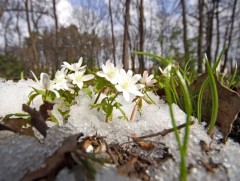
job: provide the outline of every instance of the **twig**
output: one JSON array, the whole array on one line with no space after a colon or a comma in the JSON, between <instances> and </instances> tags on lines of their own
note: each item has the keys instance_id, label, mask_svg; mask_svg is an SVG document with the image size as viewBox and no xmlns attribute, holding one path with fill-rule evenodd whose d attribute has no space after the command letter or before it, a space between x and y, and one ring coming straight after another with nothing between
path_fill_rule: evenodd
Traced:
<instances>
[{"instance_id":1,"label":"twig","mask_svg":"<svg viewBox=\"0 0 240 181\"><path fill-rule=\"evenodd\" d=\"M137 107L140 101L140 98L138 98L134 107L131 114L130 121L134 121L136 114L136 113L138 109L138 107Z\"/></svg>"},{"instance_id":2,"label":"twig","mask_svg":"<svg viewBox=\"0 0 240 181\"><path fill-rule=\"evenodd\" d=\"M139 137L134 137L138 139L142 139L149 138L159 136L164 136L174 131L174 128L169 128L171 129L164 129L163 131L152 134L147 135ZM179 130L183 128L186 127L186 123L185 123L183 124L182 124L178 126L177 127L178 131ZM190 125L193 125L194 123L194 121L192 121L191 120Z\"/></svg>"}]
</instances>

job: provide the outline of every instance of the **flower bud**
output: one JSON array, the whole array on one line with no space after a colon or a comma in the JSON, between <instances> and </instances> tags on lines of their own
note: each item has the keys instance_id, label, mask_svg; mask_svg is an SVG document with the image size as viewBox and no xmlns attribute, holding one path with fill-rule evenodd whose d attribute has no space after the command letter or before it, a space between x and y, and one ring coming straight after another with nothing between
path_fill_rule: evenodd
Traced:
<instances>
[{"instance_id":1,"label":"flower bud","mask_svg":"<svg viewBox=\"0 0 240 181\"><path fill-rule=\"evenodd\" d=\"M40 76L40 84L43 89L48 90L50 86L50 82L49 75L46 73L41 73Z\"/></svg>"}]
</instances>

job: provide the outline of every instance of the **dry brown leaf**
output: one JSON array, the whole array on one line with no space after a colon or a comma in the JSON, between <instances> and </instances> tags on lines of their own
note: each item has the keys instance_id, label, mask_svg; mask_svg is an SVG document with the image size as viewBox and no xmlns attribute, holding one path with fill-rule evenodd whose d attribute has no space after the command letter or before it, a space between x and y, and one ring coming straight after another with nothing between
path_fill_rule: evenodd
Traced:
<instances>
[{"instance_id":1,"label":"dry brown leaf","mask_svg":"<svg viewBox=\"0 0 240 181\"><path fill-rule=\"evenodd\" d=\"M48 128L49 128L46 123L43 117L40 112L36 111L38 110L32 108L25 104L23 104L22 107L23 111L24 111L30 114L31 118L31 122L32 126L33 126L45 137L46 137Z\"/></svg>"},{"instance_id":2,"label":"dry brown leaf","mask_svg":"<svg viewBox=\"0 0 240 181\"><path fill-rule=\"evenodd\" d=\"M41 105L39 109L40 114L41 114L45 121L49 118L50 114L49 116L51 110L53 110L54 103L52 103L45 101L44 104Z\"/></svg>"},{"instance_id":3,"label":"dry brown leaf","mask_svg":"<svg viewBox=\"0 0 240 181\"><path fill-rule=\"evenodd\" d=\"M123 175L130 175L130 173L135 171L135 163L137 162L137 158L134 158L130 160L126 163L122 165L117 168L118 172L119 173Z\"/></svg>"},{"instance_id":4,"label":"dry brown leaf","mask_svg":"<svg viewBox=\"0 0 240 181\"><path fill-rule=\"evenodd\" d=\"M152 142L137 138L132 136L131 139L132 137L132 139L141 149L149 151L154 149L155 147L155 146Z\"/></svg>"},{"instance_id":5,"label":"dry brown leaf","mask_svg":"<svg viewBox=\"0 0 240 181\"><path fill-rule=\"evenodd\" d=\"M4 118L0 124L0 130L7 130L12 131L12 132L21 134L30 136L34 136L34 132L32 128L32 126L24 127L28 125L28 120L27 120L23 118L6 118L5 120Z\"/></svg>"},{"instance_id":6,"label":"dry brown leaf","mask_svg":"<svg viewBox=\"0 0 240 181\"><path fill-rule=\"evenodd\" d=\"M1 123L0 124L0 131L2 131L6 130L14 132L14 130L13 130L9 127Z\"/></svg>"},{"instance_id":7,"label":"dry brown leaf","mask_svg":"<svg viewBox=\"0 0 240 181\"><path fill-rule=\"evenodd\" d=\"M220 130L223 134L225 142L227 138L231 131L233 122L235 121L238 114L240 110L240 98L239 94L232 90L226 87L219 82L215 76L219 98L219 102L218 115L216 124L219 126ZM210 87L211 86L207 86L207 88L204 93L202 104L202 118L207 121L211 119L211 109L212 103L211 105L212 99ZM195 82L191 85L191 91L194 92L192 96L197 98L200 88L202 85L207 76L207 74L202 74L204 75L199 76Z\"/></svg>"}]
</instances>

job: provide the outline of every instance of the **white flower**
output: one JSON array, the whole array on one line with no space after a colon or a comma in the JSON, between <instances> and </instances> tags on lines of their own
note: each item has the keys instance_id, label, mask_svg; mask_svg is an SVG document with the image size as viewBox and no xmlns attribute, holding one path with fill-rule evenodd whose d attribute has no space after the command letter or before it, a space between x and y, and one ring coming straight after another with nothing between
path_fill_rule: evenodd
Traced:
<instances>
[{"instance_id":1,"label":"white flower","mask_svg":"<svg viewBox=\"0 0 240 181\"><path fill-rule=\"evenodd\" d=\"M73 81L71 82L76 85L77 85L81 90L83 86L83 82L90 80L94 78L94 75L92 74L84 75L84 74L86 70L81 70L83 71L77 71L73 73L68 75L69 79Z\"/></svg>"},{"instance_id":2,"label":"white flower","mask_svg":"<svg viewBox=\"0 0 240 181\"><path fill-rule=\"evenodd\" d=\"M76 63L69 64L68 62L63 62L62 68L63 66L64 70L66 68L70 70L75 72L76 71L84 69L86 66L86 65L81 67L83 60L83 59L84 58L80 57L78 62Z\"/></svg>"},{"instance_id":3,"label":"white flower","mask_svg":"<svg viewBox=\"0 0 240 181\"><path fill-rule=\"evenodd\" d=\"M106 64L104 65L103 63L102 68L103 71L101 71L97 72L97 74L98 76L106 78L106 80L110 81L112 84L116 84L118 82L119 72L119 70L123 67L121 66L117 66L115 67L113 63L112 64L110 60L107 60Z\"/></svg>"},{"instance_id":4,"label":"white flower","mask_svg":"<svg viewBox=\"0 0 240 181\"><path fill-rule=\"evenodd\" d=\"M145 85L147 87L152 87L155 85L153 84L157 82L154 78L153 80L154 75L152 73L149 77L148 74L148 73L149 72L145 71L144 70L142 78L140 79L140 83Z\"/></svg>"},{"instance_id":5,"label":"white flower","mask_svg":"<svg viewBox=\"0 0 240 181\"><path fill-rule=\"evenodd\" d=\"M53 80L54 86L53 84L54 89L58 90L63 89L63 90L67 90L69 89L68 80L66 78L66 69L62 68L62 69L57 71L55 74L55 79Z\"/></svg>"},{"instance_id":6,"label":"white flower","mask_svg":"<svg viewBox=\"0 0 240 181\"><path fill-rule=\"evenodd\" d=\"M48 90L50 87L50 79L48 74L46 73L41 73L40 76L40 87L46 90Z\"/></svg>"},{"instance_id":7,"label":"white flower","mask_svg":"<svg viewBox=\"0 0 240 181\"><path fill-rule=\"evenodd\" d=\"M169 64L163 71L160 66L159 68L160 72L164 75L162 76L168 77L172 76L171 75L172 64Z\"/></svg>"},{"instance_id":8,"label":"white flower","mask_svg":"<svg viewBox=\"0 0 240 181\"><path fill-rule=\"evenodd\" d=\"M127 74L126 71L124 69L121 69L119 73L120 75L120 76L118 80L118 84L116 85L115 86L118 91L123 93L123 96L126 101L129 101L130 99L130 94L132 94L138 96L143 96L143 94L138 90L144 87L144 85L140 84L136 84L137 82L141 77L141 75L137 74L136 73L133 77L133 72L130 70L128 70Z\"/></svg>"},{"instance_id":9,"label":"white flower","mask_svg":"<svg viewBox=\"0 0 240 181\"><path fill-rule=\"evenodd\" d=\"M40 76L40 80L39 82L35 74L31 71L31 74L32 72L34 78L41 88L45 90L51 91L55 94L57 98L61 98L60 97L59 93L55 90L54 86L54 82L50 80L49 75L46 73L41 73Z\"/></svg>"}]
</instances>

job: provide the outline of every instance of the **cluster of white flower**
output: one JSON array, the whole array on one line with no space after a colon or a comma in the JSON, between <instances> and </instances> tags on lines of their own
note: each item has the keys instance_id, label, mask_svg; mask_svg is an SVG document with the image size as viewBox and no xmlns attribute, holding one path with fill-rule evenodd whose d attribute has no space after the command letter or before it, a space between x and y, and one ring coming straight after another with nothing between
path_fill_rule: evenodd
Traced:
<instances>
[{"instance_id":1,"label":"cluster of white flower","mask_svg":"<svg viewBox=\"0 0 240 181\"><path fill-rule=\"evenodd\" d=\"M41 95L44 102L45 101L54 101L56 98L65 102L63 105L59 105L59 109L58 109L65 119L67 118L70 107L72 105L75 103L75 98L78 94L79 90L84 89L89 93L88 88L89 84L86 82L96 77L92 74L86 74L86 65L82 66L83 59L81 57L78 62L70 64L66 62L63 62L62 68L56 72L54 79L52 81L47 73L40 73L40 81L38 80L33 72L32 73L35 79L39 84L40 89L32 88L34 89L30 94L28 103L30 104L36 96ZM109 59L106 63L102 65L102 71L99 71L95 74L98 76L104 78L109 82L101 86L104 87L109 86L110 82L113 85L109 87L115 87L116 92L114 94L110 95L105 98L99 103L97 103L102 90L97 90L98 95L94 102L94 106L101 109L105 112L107 121L111 119L113 112L113 108L119 109L122 114L124 118L128 120L127 116L121 108L122 105L114 100L121 92L126 102L135 99L136 105L141 103L142 98L146 100L145 94L150 98L147 93L149 87L153 87L156 82L153 75L148 76L148 72L145 70L142 77L140 74L134 74L132 70L125 71L121 66L115 66ZM94 82L96 86L101 84L101 81L98 82L99 78L96 78ZM140 108L136 106L132 112L136 112L135 109ZM132 120L134 116L132 113L131 120Z\"/></svg>"},{"instance_id":2,"label":"cluster of white flower","mask_svg":"<svg viewBox=\"0 0 240 181\"><path fill-rule=\"evenodd\" d=\"M104 63L102 66L102 71L97 72L97 76L103 77L107 80L112 83L119 92L123 93L123 96L126 101L130 101L130 95L141 96L143 96L143 94L140 90L146 86L147 87L153 86L153 84L157 81L153 79L153 75L148 76L148 74L146 70L143 74L143 78L139 73L134 75L132 71L130 70L126 71L121 67L123 66L116 66L116 68L112 62L109 59L104 66ZM140 84L136 83L140 80Z\"/></svg>"},{"instance_id":3,"label":"cluster of white flower","mask_svg":"<svg viewBox=\"0 0 240 181\"><path fill-rule=\"evenodd\" d=\"M46 73L41 73L40 76L40 81L37 79L33 72L32 73L35 79L39 84L42 89L51 91L55 94L58 99L60 96L58 92L60 89L63 90L70 90L72 87L72 85L76 85L79 89L82 89L85 81L88 81L94 78L93 74L84 75L86 71L86 65L82 67L83 58L82 60L82 56L77 63L70 64L66 62L63 62L62 68L56 72L54 80L50 80L49 75Z\"/></svg>"},{"instance_id":4,"label":"cluster of white flower","mask_svg":"<svg viewBox=\"0 0 240 181\"><path fill-rule=\"evenodd\" d=\"M148 76L148 72L145 70L142 77L140 74L134 74L132 70L125 71L121 65L114 66L114 64L109 60L105 62L107 63L102 65L102 71L97 71L97 75L104 78L114 85L117 91L123 94L123 96L126 101L130 101L131 95L136 96L143 96L143 92L141 90L145 87L152 87L157 81L153 79L154 75ZM41 73L39 82L33 72L32 73L35 79L39 84L42 89L47 90L52 92L56 95L56 99L60 97L58 90L68 90L72 91L72 86L76 86L80 89L82 89L85 82L90 80L94 78L94 74L89 74L85 75L86 69L86 65L82 67L83 58L82 60L82 56L77 63L70 64L66 62L63 62L62 68L56 72L54 80L50 80L48 73Z\"/></svg>"}]
</instances>

